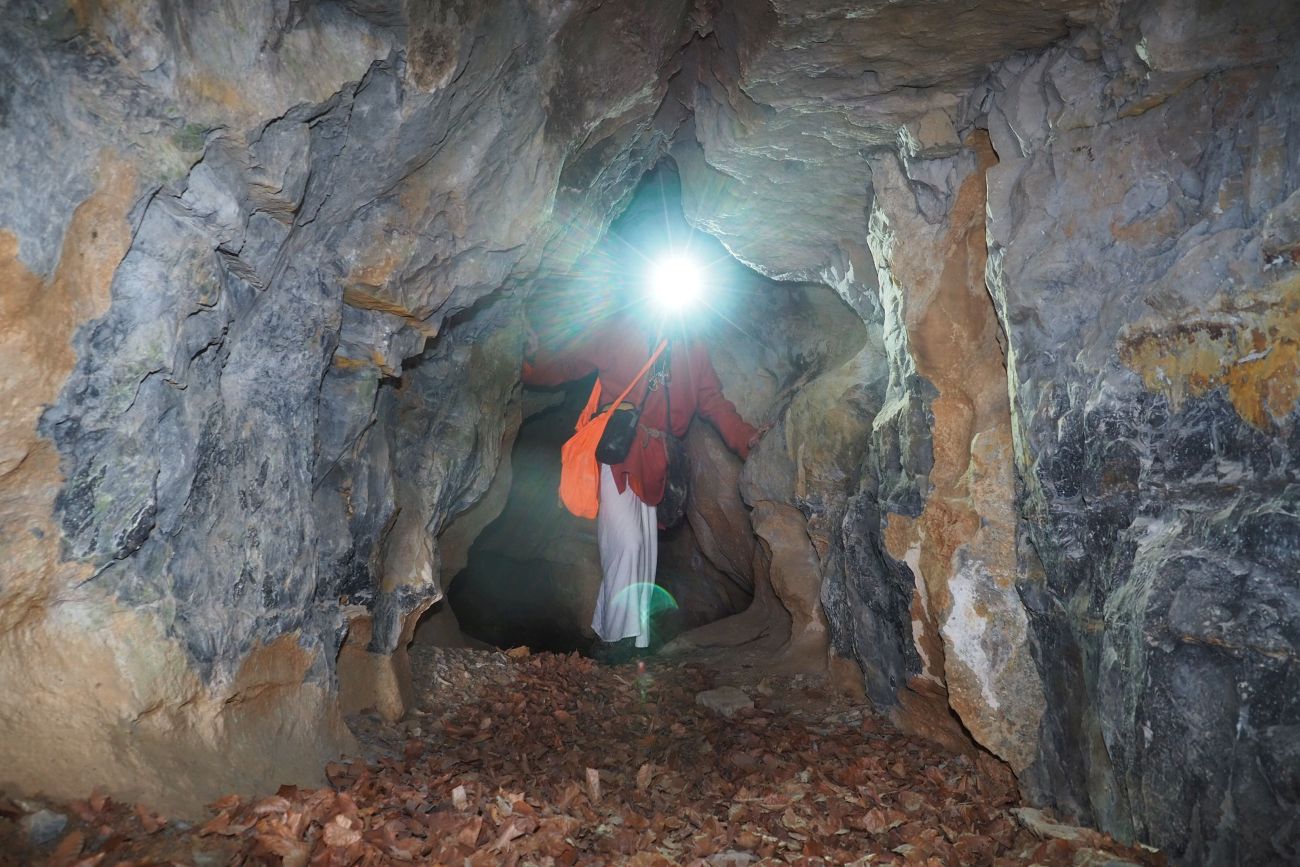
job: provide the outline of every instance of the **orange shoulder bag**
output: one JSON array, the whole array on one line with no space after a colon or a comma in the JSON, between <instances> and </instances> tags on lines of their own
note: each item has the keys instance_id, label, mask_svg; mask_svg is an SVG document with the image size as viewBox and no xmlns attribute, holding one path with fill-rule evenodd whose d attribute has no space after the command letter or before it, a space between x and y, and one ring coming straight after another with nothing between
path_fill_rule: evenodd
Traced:
<instances>
[{"instance_id":1,"label":"orange shoulder bag","mask_svg":"<svg viewBox=\"0 0 1300 867\"><path fill-rule=\"evenodd\" d=\"M612 414L650 369L667 344L666 340L660 343L642 369L618 398L603 412L599 412L600 384L598 377L588 402L579 416L574 435L563 444L561 456L562 461L559 493L564 506L574 515L584 518L595 518L599 509L600 466L595 456L596 447Z\"/></svg>"}]
</instances>

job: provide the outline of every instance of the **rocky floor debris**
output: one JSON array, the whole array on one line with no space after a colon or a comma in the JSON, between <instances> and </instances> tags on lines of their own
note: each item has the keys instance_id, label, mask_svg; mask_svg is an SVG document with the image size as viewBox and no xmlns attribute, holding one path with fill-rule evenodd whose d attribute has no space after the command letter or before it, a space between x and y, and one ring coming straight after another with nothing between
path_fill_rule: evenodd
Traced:
<instances>
[{"instance_id":1,"label":"rocky floor debris","mask_svg":"<svg viewBox=\"0 0 1300 867\"><path fill-rule=\"evenodd\" d=\"M52 865L275 864L321 867L407 863L471 865L676 864L913 864L936 865L1091 864L1102 853L1116 863L1164 864L1160 855L1121 845L1095 832L1043 839L1015 817L1019 802L1013 778L899 733L885 721L838 698L815 676L752 678L746 684L692 662L651 662L611 669L577 656L423 649L414 660L422 705L403 723L388 726L369 716L352 720L366 755L327 766L330 787L313 790L288 786L259 797L226 796L211 805L211 817L195 825L171 820L141 806L118 803L98 792L67 805L0 799L0 850L5 864L47 863ZM726 686L744 686L754 702L727 718L695 702L696 694ZM54 827L40 811L67 817L66 829L43 842L27 826Z\"/></svg>"}]
</instances>

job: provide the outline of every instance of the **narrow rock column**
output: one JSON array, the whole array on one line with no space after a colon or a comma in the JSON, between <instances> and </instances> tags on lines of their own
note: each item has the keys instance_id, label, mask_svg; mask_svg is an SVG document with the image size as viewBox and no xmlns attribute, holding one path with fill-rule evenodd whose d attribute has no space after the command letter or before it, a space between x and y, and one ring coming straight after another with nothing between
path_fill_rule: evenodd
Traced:
<instances>
[{"instance_id":1,"label":"narrow rock column","mask_svg":"<svg viewBox=\"0 0 1300 867\"><path fill-rule=\"evenodd\" d=\"M946 689L947 700L976 741L1021 771L1032 761L1045 702L1028 644L1027 618L1016 591L1015 502L1010 411L997 315L985 285L984 172L996 162L987 134L976 131L959 147L951 138L931 146L930 152L910 152L876 161L874 175L876 198L872 247L879 260L882 291L897 294L915 367L938 391L931 403L933 464L921 515L886 514L884 539L888 555L909 565L918 582L912 603L913 633L924 664L923 676ZM936 181L948 204L941 220L920 209L910 174Z\"/></svg>"}]
</instances>

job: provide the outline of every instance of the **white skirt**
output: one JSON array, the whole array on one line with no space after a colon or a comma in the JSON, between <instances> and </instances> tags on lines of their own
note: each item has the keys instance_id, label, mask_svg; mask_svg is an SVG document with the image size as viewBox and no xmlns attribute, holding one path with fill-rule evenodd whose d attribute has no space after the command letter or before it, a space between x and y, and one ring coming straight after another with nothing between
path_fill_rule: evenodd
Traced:
<instances>
[{"instance_id":1,"label":"white skirt","mask_svg":"<svg viewBox=\"0 0 1300 867\"><path fill-rule=\"evenodd\" d=\"M601 464L600 502L597 520L597 536L603 577L591 626L602 641L613 642L629 637L636 637L636 647L647 647L649 643L649 623L657 563L657 510L640 500L629 485L619 494L610 466Z\"/></svg>"}]
</instances>

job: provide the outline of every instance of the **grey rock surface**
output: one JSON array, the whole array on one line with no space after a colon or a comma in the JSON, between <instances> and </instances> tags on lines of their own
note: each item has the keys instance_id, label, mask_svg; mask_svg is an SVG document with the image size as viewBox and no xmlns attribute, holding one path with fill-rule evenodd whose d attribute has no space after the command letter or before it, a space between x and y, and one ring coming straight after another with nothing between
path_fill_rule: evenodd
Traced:
<instances>
[{"instance_id":1,"label":"grey rock surface","mask_svg":"<svg viewBox=\"0 0 1300 867\"><path fill-rule=\"evenodd\" d=\"M65 228L108 165L128 164L137 179L128 207L111 216L130 225L121 261L106 262L112 297L72 340L77 364L43 414L38 433L58 448L63 479L54 508L62 559L80 572L39 590L59 600L75 597L94 617L125 609L156 626L162 642L120 660L128 676L149 678L156 659L174 659L216 703L218 722L239 705L222 703L241 679L282 678L331 692L334 660L346 630L339 600L368 606L372 653L393 652L416 614L441 594L436 536L483 493L518 422L518 292L500 292L567 265L593 241L662 144L654 124L685 29L684 4L582 3L543 13L529 3L453 4L408 12L404 4L238 4L212 8L156 2L131 7L19 3L7 10L0 60L6 82L0 137L6 181L0 194L0 230L13 234L16 262L39 280L55 280L78 250L59 249ZM236 785L233 779L171 781L142 759L111 782L134 796L196 804ZM154 698L130 693L86 714L129 721L145 711L139 700L167 708L196 706L170 685ZM300 766L271 763L265 773L300 776L346 738L314 738L303 722ZM250 655L269 645L303 657L306 670L249 669ZM113 725L88 723L88 753L111 750ZM49 538L15 510L10 540ZM4 691L17 696L31 675L16 658ZM32 730L35 757L64 735ZM28 597L10 594L14 619L21 620ZM39 786L39 762L14 777ZM83 687L68 681L70 706Z\"/></svg>"},{"instance_id":2,"label":"grey rock surface","mask_svg":"<svg viewBox=\"0 0 1300 867\"><path fill-rule=\"evenodd\" d=\"M41 809L23 817L21 823L27 834L29 840L33 845L43 847L51 844L59 838L68 824L68 819L66 815L45 809Z\"/></svg>"},{"instance_id":3,"label":"grey rock surface","mask_svg":"<svg viewBox=\"0 0 1300 867\"><path fill-rule=\"evenodd\" d=\"M1036 765L1023 778L1031 791L1116 834L1148 840L1182 863L1284 863L1300 856L1295 754L1280 746L1297 731L1296 578L1300 571L1298 439L1295 398L1272 399L1282 382L1294 381L1295 261L1270 259L1267 227L1280 224L1300 180L1294 8L1275 18L1268 3L1226 8L1156 2L1095 40L1085 37L994 71L984 100L999 164L989 174L990 285L1005 327L1022 493L1021 590L1049 703Z\"/></svg>"},{"instance_id":4,"label":"grey rock surface","mask_svg":"<svg viewBox=\"0 0 1300 867\"><path fill-rule=\"evenodd\" d=\"M732 686L724 686L701 692L695 696L695 703L727 718L733 717L739 712L754 708L754 702L742 689Z\"/></svg>"}]
</instances>

